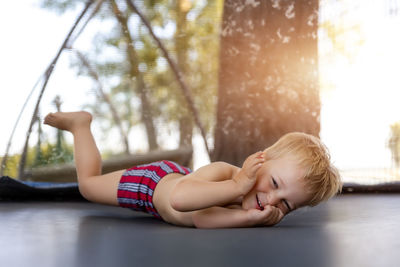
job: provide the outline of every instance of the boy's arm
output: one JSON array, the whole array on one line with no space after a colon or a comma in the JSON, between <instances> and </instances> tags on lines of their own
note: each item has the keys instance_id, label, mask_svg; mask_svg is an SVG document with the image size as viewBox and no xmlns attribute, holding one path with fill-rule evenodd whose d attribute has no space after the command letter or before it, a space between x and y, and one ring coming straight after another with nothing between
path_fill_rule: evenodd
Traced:
<instances>
[{"instance_id":1,"label":"boy's arm","mask_svg":"<svg viewBox=\"0 0 400 267\"><path fill-rule=\"evenodd\" d=\"M271 226L276 224L280 222L284 216L281 210L275 207L271 206L266 206L264 210L260 211L255 209L248 210L244 210L240 208L234 208L236 209L221 207L213 207L193 212L192 218L194 225L198 228L228 228L262 226Z\"/></svg>"},{"instance_id":2,"label":"boy's arm","mask_svg":"<svg viewBox=\"0 0 400 267\"><path fill-rule=\"evenodd\" d=\"M215 162L200 168L194 172L186 176L180 181L176 185L171 194L170 203L175 210L183 212L197 210L218 205L226 205L240 196L240 192L232 177L237 170L234 166L223 162Z\"/></svg>"},{"instance_id":3,"label":"boy's arm","mask_svg":"<svg viewBox=\"0 0 400 267\"><path fill-rule=\"evenodd\" d=\"M182 212L198 210L208 208L214 206L224 206L230 204L239 197L244 195L251 189L255 182L255 173L260 167L263 160L257 153L250 156L245 162L242 170L223 162L218 162L207 165L188 175L177 183L171 194L170 201L171 206L176 210Z\"/></svg>"}]
</instances>

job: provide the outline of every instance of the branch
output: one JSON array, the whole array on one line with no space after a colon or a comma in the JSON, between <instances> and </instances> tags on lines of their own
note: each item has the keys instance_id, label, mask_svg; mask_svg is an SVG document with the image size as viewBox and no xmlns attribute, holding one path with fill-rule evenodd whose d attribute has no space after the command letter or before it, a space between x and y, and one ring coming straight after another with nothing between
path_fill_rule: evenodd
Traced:
<instances>
[{"instance_id":1,"label":"branch","mask_svg":"<svg viewBox=\"0 0 400 267\"><path fill-rule=\"evenodd\" d=\"M78 33L74 34L73 38L70 39L70 42L71 44L75 42L75 41L80 35L86 27L90 20L97 14L100 9L102 5L105 0L96 0L96 4L93 9L92 13L88 16L88 18L83 24L77 32Z\"/></svg>"},{"instance_id":2,"label":"branch","mask_svg":"<svg viewBox=\"0 0 400 267\"><path fill-rule=\"evenodd\" d=\"M37 101L27 133L25 142L19 165L19 175L18 173L19 178L22 178L26 162L27 153L30 135L32 131L33 126L35 122L35 119L38 113L40 103L50 77L59 58L62 52L66 47L75 29L83 17L86 13L93 2L92 0L89 0L86 4L83 10L76 20L64 41L57 54L48 67L45 72L45 79Z\"/></svg>"},{"instance_id":3,"label":"branch","mask_svg":"<svg viewBox=\"0 0 400 267\"><path fill-rule=\"evenodd\" d=\"M96 82L98 86L97 87L100 94L104 101L108 104L113 118L118 127L125 146L125 150L126 154L130 154L129 149L129 144L127 136L123 128L121 120L116 109L109 96L104 92L102 84L97 73L92 67L89 63L85 56L79 51L71 48L77 55L80 60L85 67L86 67L89 72L89 74Z\"/></svg>"},{"instance_id":4,"label":"branch","mask_svg":"<svg viewBox=\"0 0 400 267\"><path fill-rule=\"evenodd\" d=\"M126 40L127 44L126 51L127 49L127 58L130 66L129 70L130 82L131 85L134 78L137 78L136 88L137 88L141 101L141 119L146 129L147 136L149 148L150 150L154 150L158 149L158 145L156 135L156 130L154 126L154 120L151 105L149 101L148 97L146 93L146 85L143 76L138 67L139 62L137 53L133 45L133 39L128 26L128 18L122 13L117 4L115 0L110 0L112 12L113 12L121 27L121 33Z\"/></svg>"},{"instance_id":5,"label":"branch","mask_svg":"<svg viewBox=\"0 0 400 267\"><path fill-rule=\"evenodd\" d=\"M184 81L180 71L176 63L172 59L164 46L160 40L155 34L152 29L151 25L141 12L137 9L132 0L126 0L128 5L140 18L148 30L152 37L159 47L171 68L178 82L191 111L194 117L195 122L199 129L203 138L205 146L209 156L210 156L210 152L206 138L206 134L199 117L199 114L194 104L194 101L191 93L188 87Z\"/></svg>"}]
</instances>

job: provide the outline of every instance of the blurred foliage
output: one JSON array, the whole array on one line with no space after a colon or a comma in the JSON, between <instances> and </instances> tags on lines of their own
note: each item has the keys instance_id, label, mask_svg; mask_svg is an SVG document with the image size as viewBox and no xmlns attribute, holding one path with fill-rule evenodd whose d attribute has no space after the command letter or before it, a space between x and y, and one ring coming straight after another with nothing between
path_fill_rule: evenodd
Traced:
<instances>
[{"instance_id":1,"label":"blurred foliage","mask_svg":"<svg viewBox=\"0 0 400 267\"><path fill-rule=\"evenodd\" d=\"M37 167L47 165L45 166L63 163L71 162L73 158L73 149L71 145L63 145L60 148L53 144L45 143L40 147L40 151L37 147L32 149L32 153L30 162L32 162L27 166ZM40 152L40 157L37 157L38 152Z\"/></svg>"},{"instance_id":2,"label":"blurred foliage","mask_svg":"<svg viewBox=\"0 0 400 267\"><path fill-rule=\"evenodd\" d=\"M140 86L144 85L151 109L151 119L156 126L163 125L163 131L172 129L181 117L190 113L181 91L169 66L138 16L130 11L125 1L117 0L115 2L122 14L128 21L128 33L118 21L112 1L104 1L101 7L89 24L96 24L97 31L92 40L92 47L84 51L80 50L90 62L91 66L97 73L106 92L115 106L122 121L124 131L128 134L132 127L143 122L141 115L143 111L141 105ZM219 31L223 5L223 0L204 0L200 1L178 0L153 0L151 1L133 1L140 11L146 16L157 35L167 48L172 57L177 61L178 53L186 54L186 62L179 62L185 80L189 86L195 99L195 104L201 115L201 120L207 132L211 136L212 128L215 123L215 110L218 79L219 53ZM103 133L108 134L116 125L109 107L99 93L96 101L86 104L97 117ZM40 5L44 8L60 14L83 6L86 1L82 0L42 0ZM78 75L84 75L92 78L86 68L78 58L73 58L72 67L76 69ZM178 37L177 21L182 12L185 16L186 24L185 30L179 29ZM133 61L128 52L128 45L133 49L137 57ZM176 41L183 36L187 45L178 47ZM131 35L132 43L127 40L127 35ZM137 69L133 76L132 67ZM185 51L176 51L177 48Z\"/></svg>"},{"instance_id":3,"label":"blurred foliage","mask_svg":"<svg viewBox=\"0 0 400 267\"><path fill-rule=\"evenodd\" d=\"M56 1L50 0L45 0L41 2L41 6L42 8L46 8L56 12L59 14L61 14L70 9L75 9L77 5L79 5L84 1L78 0L60 0Z\"/></svg>"},{"instance_id":4,"label":"blurred foliage","mask_svg":"<svg viewBox=\"0 0 400 267\"><path fill-rule=\"evenodd\" d=\"M18 154L14 155L8 156L6 165L4 166L4 170L3 175L13 177L17 177L18 173L18 164L20 160L20 156L21 155ZM0 157L1 160L3 160L3 157Z\"/></svg>"},{"instance_id":5,"label":"blurred foliage","mask_svg":"<svg viewBox=\"0 0 400 267\"><path fill-rule=\"evenodd\" d=\"M350 64L355 62L361 47L365 46L366 40L366 35L365 22L359 20L355 14L360 7L362 1L340 0L323 0L319 2L320 8L324 12L320 13L318 38L320 43L319 52L320 89L326 91L335 89L337 85L337 76L332 77L329 73L332 72L331 68L338 65L338 61L344 60Z\"/></svg>"},{"instance_id":6,"label":"blurred foliage","mask_svg":"<svg viewBox=\"0 0 400 267\"><path fill-rule=\"evenodd\" d=\"M357 55L355 51L365 44L365 37L363 34L362 23L358 21L355 23L350 23L345 17L341 17L339 21L328 20L322 21L319 25L320 30L325 32L332 45L332 51L330 51L330 54L324 54L321 56L326 56L343 55L348 61L353 62L356 56Z\"/></svg>"},{"instance_id":7,"label":"blurred foliage","mask_svg":"<svg viewBox=\"0 0 400 267\"><path fill-rule=\"evenodd\" d=\"M64 138L63 131L57 129L53 129L56 134L56 139L54 143L47 141L43 142L44 139L48 140L47 139L42 130L42 121L40 120L40 116L37 117L36 124L37 138L36 145L28 148L27 154L26 169L31 169L37 167L61 164L71 162L73 161L73 146L67 143ZM3 170L3 174L15 178L19 176L19 165L21 156L20 154L16 154L7 157L7 160ZM54 102L58 101L61 106L61 101L58 95ZM0 163L4 159L0 157ZM58 110L60 107L58 105Z\"/></svg>"},{"instance_id":8,"label":"blurred foliage","mask_svg":"<svg viewBox=\"0 0 400 267\"><path fill-rule=\"evenodd\" d=\"M61 148L57 148L57 144L42 143L39 150L37 146L28 148L27 163L27 169L35 167L54 165L64 163L71 162L73 158L73 149L71 145L63 144ZM17 177L18 173L18 166L20 158L20 154L16 154L8 157L7 163L4 169L4 175L12 177ZM0 156L0 162L2 159Z\"/></svg>"}]
</instances>

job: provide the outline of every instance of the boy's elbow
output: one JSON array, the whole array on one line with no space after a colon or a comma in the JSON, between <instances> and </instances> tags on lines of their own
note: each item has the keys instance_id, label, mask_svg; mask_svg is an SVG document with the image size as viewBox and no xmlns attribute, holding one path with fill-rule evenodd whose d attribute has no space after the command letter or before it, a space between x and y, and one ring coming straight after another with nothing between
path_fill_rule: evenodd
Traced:
<instances>
[{"instance_id":1,"label":"boy's elbow","mask_svg":"<svg viewBox=\"0 0 400 267\"><path fill-rule=\"evenodd\" d=\"M171 193L170 200L170 204L173 209L177 211L182 212L188 211L185 207L185 197L183 193L183 190L180 189L181 187L179 182L172 191Z\"/></svg>"},{"instance_id":2,"label":"boy's elbow","mask_svg":"<svg viewBox=\"0 0 400 267\"><path fill-rule=\"evenodd\" d=\"M172 193L170 199L170 204L173 209L177 211L182 211L182 205L180 200L177 196L176 198L176 194Z\"/></svg>"},{"instance_id":3,"label":"boy's elbow","mask_svg":"<svg viewBox=\"0 0 400 267\"><path fill-rule=\"evenodd\" d=\"M202 210L198 211L195 211L192 216L192 221L194 226L197 228L201 229L212 228L207 222L204 217L204 211Z\"/></svg>"},{"instance_id":4,"label":"boy's elbow","mask_svg":"<svg viewBox=\"0 0 400 267\"><path fill-rule=\"evenodd\" d=\"M78 188L80 193L82 197L89 201L93 201L94 202L92 195L93 195L92 190L93 192L92 186L87 182L81 182L78 184Z\"/></svg>"}]
</instances>

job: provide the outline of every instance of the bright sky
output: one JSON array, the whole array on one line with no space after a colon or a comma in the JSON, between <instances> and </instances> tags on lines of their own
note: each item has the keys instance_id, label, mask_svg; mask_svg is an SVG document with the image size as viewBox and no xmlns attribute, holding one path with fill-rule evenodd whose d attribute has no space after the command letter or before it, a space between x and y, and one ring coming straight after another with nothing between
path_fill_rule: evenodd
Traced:
<instances>
[{"instance_id":1,"label":"bright sky","mask_svg":"<svg viewBox=\"0 0 400 267\"><path fill-rule=\"evenodd\" d=\"M333 157L341 169L356 168L378 168L391 166L391 155L386 146L390 131L390 124L400 120L400 77L398 73L400 62L400 36L398 32L400 25L400 16L388 16L388 6L382 1L345 1L339 3L347 2L356 5L360 5L360 10L349 23L361 24L360 31L356 31L346 36L346 43L350 44L356 39L361 38L365 43L357 49L349 49L353 58L351 65L342 57L336 57L335 62L321 62L321 72L328 76L336 86L335 90L322 93L322 108L321 121L322 129L321 136L331 150ZM325 12L331 12L335 15L331 8Z\"/></svg>"},{"instance_id":2,"label":"bright sky","mask_svg":"<svg viewBox=\"0 0 400 267\"><path fill-rule=\"evenodd\" d=\"M321 93L322 104L321 119L322 130L321 137L330 149L333 160L340 169L357 168L369 168L391 166L390 153L385 145L389 136L389 124L400 120L400 80L398 72L400 68L400 36L398 32L400 25L400 18L383 17L384 11L374 6L373 10L379 14L372 19L364 15L365 26L362 35L365 39L365 43L355 55L352 65L340 57L334 60L334 64L328 64L321 69L335 85L336 89ZM0 132L0 156L4 152L15 121L22 106L31 89L56 53L80 10L62 16L39 8L34 0L5 1L0 10L0 32L1 36L0 49L0 114L2 128ZM63 98L63 110L79 110L88 97L94 97L90 94L91 84L88 80L76 77L75 72L70 70L68 56L64 55L57 66L48 86L43 102L42 115L54 110L50 103L56 94L61 94ZM34 104L32 100L19 123L11 151L17 153L21 151ZM77 45L85 46L89 43L85 38L86 30ZM95 31L95 26L91 25L86 32ZM362 13L370 16L369 10ZM37 90L32 99L37 98ZM204 158L199 162L207 162ZM201 143L200 139L195 143Z\"/></svg>"},{"instance_id":3,"label":"bright sky","mask_svg":"<svg viewBox=\"0 0 400 267\"><path fill-rule=\"evenodd\" d=\"M12 129L24 102L36 82L56 54L74 20L75 14L68 14L61 16L40 9L36 0L24 0L22 1L6 1L0 11L0 32L1 36L0 49L0 96L1 102L0 109L2 128L0 135L0 154L4 154ZM76 94L66 94L74 85L76 79L73 72L69 71L67 60L60 60L61 64L57 66L55 74L50 81L49 86L52 91L51 95L45 94L43 108L51 108L50 102L58 92L62 94L66 106L74 105L85 99L84 95L78 98ZM34 101L37 97L41 85L40 83L20 121L11 150L13 152L21 151L27 129L33 109ZM42 109L41 114L51 111ZM58 80L58 85L52 82Z\"/></svg>"}]
</instances>

